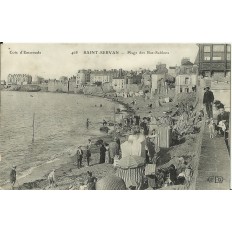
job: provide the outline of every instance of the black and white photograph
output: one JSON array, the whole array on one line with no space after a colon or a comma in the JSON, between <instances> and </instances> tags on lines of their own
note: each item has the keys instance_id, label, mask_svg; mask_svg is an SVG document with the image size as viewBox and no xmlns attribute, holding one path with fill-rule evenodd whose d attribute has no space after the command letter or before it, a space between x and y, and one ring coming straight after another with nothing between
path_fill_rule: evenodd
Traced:
<instances>
[{"instance_id":1,"label":"black and white photograph","mask_svg":"<svg viewBox=\"0 0 232 232\"><path fill-rule=\"evenodd\" d=\"M231 45L226 43L78 43L3 43L1 45L0 139L0 189L5 190L230 190L230 94L231 72Z\"/></svg>"}]
</instances>

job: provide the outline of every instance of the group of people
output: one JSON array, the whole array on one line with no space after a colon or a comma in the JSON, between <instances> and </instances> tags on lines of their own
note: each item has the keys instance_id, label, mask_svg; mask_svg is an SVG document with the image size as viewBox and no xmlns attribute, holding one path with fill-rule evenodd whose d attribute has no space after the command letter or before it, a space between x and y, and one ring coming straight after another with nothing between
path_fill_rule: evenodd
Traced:
<instances>
[{"instance_id":1,"label":"group of people","mask_svg":"<svg viewBox=\"0 0 232 232\"><path fill-rule=\"evenodd\" d=\"M137 187L138 190L142 190L150 188L151 189L158 189L174 185L184 185L187 187L189 187L193 172L191 165L187 164L181 156L177 165L172 164L169 166L170 167L157 169L156 173L147 175L146 176L144 172L142 176L139 184ZM134 189L136 189L134 185Z\"/></svg>"},{"instance_id":2,"label":"group of people","mask_svg":"<svg viewBox=\"0 0 232 232\"><path fill-rule=\"evenodd\" d=\"M78 146L76 153L76 161L78 169L82 167L83 163L83 159L85 158L86 160L87 166L90 166L91 150L90 151L91 147L92 144L91 139L90 140L89 138L88 143L86 146L85 152L83 151L82 146Z\"/></svg>"},{"instance_id":3,"label":"group of people","mask_svg":"<svg viewBox=\"0 0 232 232\"><path fill-rule=\"evenodd\" d=\"M205 107L207 113L208 121L207 119L209 129L210 137L210 138L214 138L216 136L223 136L225 140L226 145L229 152L229 135L230 117L230 113L225 111L225 108L223 104L219 101L214 101L214 95L212 91L211 91L209 87L206 87L203 99L203 103ZM213 106L214 104L218 111L217 119L215 120L214 121L213 114Z\"/></svg>"},{"instance_id":4,"label":"group of people","mask_svg":"<svg viewBox=\"0 0 232 232\"><path fill-rule=\"evenodd\" d=\"M100 157L99 164L106 163L113 164L115 158L118 159L120 158L120 139L117 137L115 137L114 140L109 143L109 144L102 141L100 145Z\"/></svg>"}]
</instances>

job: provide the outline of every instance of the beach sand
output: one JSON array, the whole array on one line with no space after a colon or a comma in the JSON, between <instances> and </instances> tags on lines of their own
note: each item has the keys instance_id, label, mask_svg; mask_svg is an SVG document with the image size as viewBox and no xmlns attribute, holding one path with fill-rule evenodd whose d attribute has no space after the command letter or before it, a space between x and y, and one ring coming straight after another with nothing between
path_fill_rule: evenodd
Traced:
<instances>
[{"instance_id":1,"label":"beach sand","mask_svg":"<svg viewBox=\"0 0 232 232\"><path fill-rule=\"evenodd\" d=\"M84 160L82 168L78 169L76 163L76 158L75 153L69 153L55 160L48 162L41 167L37 167L38 171L34 169L32 173L20 178L15 185L15 189L51 189L46 178L52 169L56 169L56 187L52 188L57 190L68 189L79 189L80 183L85 181L87 177L87 171L91 171L98 180L107 175L115 173L115 170L112 164L99 164L99 147L93 145L91 149L91 158L90 167L86 166L86 162ZM142 117L152 115L156 117L162 116L164 111L174 110L177 103L185 101L190 102L189 99L194 103L195 99L194 96L190 96L187 100L186 97L174 99L174 93L171 91L170 96L175 100L168 103L162 103L162 106L149 108L147 105L151 103L154 105L155 100L160 99L162 102L162 96L157 96L156 98L145 100L143 96L135 97L136 101L136 105L131 105L133 98L125 98L119 97L117 102L125 106L129 114L133 112ZM157 164L158 167L166 167L177 162L177 158L182 156L186 158L189 162L194 163L194 157L196 157L195 151L198 144L198 134L186 136L184 143L171 147L168 149L161 149L160 154L160 158ZM92 138L93 143L100 139L108 143L113 139L112 135L105 134L105 135L96 138ZM4 189L11 189L10 185L6 184L6 185L1 187ZM113 95L106 98L112 99ZM125 141L125 136L120 140Z\"/></svg>"}]
</instances>

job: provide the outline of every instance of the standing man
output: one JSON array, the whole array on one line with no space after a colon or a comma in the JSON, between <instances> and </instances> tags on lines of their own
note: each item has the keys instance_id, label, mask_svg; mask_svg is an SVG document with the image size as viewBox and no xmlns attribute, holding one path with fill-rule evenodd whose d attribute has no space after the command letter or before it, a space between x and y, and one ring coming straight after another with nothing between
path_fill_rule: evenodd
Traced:
<instances>
[{"instance_id":1,"label":"standing man","mask_svg":"<svg viewBox=\"0 0 232 232\"><path fill-rule=\"evenodd\" d=\"M213 112L212 107L214 100L214 95L212 91L211 92L209 87L206 87L205 90L203 101L204 106L205 104L207 114L209 119L212 118L213 118Z\"/></svg>"},{"instance_id":2,"label":"standing man","mask_svg":"<svg viewBox=\"0 0 232 232\"><path fill-rule=\"evenodd\" d=\"M92 145L90 138L88 141L86 153L87 166L89 166L91 154L90 147L91 149L91 143Z\"/></svg>"},{"instance_id":3,"label":"standing man","mask_svg":"<svg viewBox=\"0 0 232 232\"><path fill-rule=\"evenodd\" d=\"M10 173L10 180L12 187L13 190L14 188L14 186L16 182L16 166L13 166Z\"/></svg>"},{"instance_id":4,"label":"standing man","mask_svg":"<svg viewBox=\"0 0 232 232\"><path fill-rule=\"evenodd\" d=\"M77 153L76 151L77 159L77 165L78 169L81 168L82 165L83 151L81 148L81 146L78 146Z\"/></svg>"}]
</instances>

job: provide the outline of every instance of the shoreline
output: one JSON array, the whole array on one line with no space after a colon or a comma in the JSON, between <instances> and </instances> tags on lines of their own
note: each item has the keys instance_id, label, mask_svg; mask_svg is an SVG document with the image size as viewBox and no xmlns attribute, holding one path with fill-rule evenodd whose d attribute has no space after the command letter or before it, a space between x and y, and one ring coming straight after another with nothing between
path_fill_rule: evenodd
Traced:
<instances>
[{"instance_id":1,"label":"shoreline","mask_svg":"<svg viewBox=\"0 0 232 232\"><path fill-rule=\"evenodd\" d=\"M50 159L43 163L36 166L31 167L20 172L20 176L17 176L17 182L15 186L15 188L26 189L24 188L24 186L30 186L26 188L27 189L32 189L30 187L31 186L36 186L36 183L40 183L47 180L47 176L55 166L55 168L57 167L58 172L64 168L65 166L69 167L68 170L70 170L70 167L75 168L76 167L71 164L75 163L73 161L75 157L75 151L71 151L66 153L62 152L53 159ZM102 139L106 141L108 137L108 141L112 138L112 134L103 134L89 138L93 141L96 141ZM96 98L96 97L107 100L113 100L109 97L106 97L97 95L83 94L76 94L78 95L82 95L89 98ZM2 189L11 189L10 183L9 180L4 180L6 181L3 181L0 187ZM124 102L118 101L112 101L112 103L115 103L122 106L126 113L128 108L127 104L122 103ZM93 153L94 155L98 153L96 150L97 149L94 145ZM50 93L61 93L61 92L47 92ZM13 91L15 92L27 92L25 91ZM75 94L73 93L66 93L62 92L62 93L66 94ZM43 93L48 91L38 91Z\"/></svg>"},{"instance_id":2,"label":"shoreline","mask_svg":"<svg viewBox=\"0 0 232 232\"><path fill-rule=\"evenodd\" d=\"M87 171L88 170L93 171L93 175L97 175L98 178L104 174L114 173L113 165L110 165L106 163L102 165L98 164L99 148L94 145L93 152L91 148L92 158L92 166L88 167L84 167L78 170L75 165L75 154L69 154L65 156L60 156L61 160L55 162L51 161L50 163L46 163L41 165L47 168L39 175L33 177L30 173L24 180L24 182L19 185L19 189L48 189L47 176L49 174L53 167L60 166L56 168L58 188L53 189L78 189L77 185L71 184L72 182L76 183L77 179L78 180L82 181ZM98 95L88 94L79 94L85 96L102 98L107 100L111 100L114 103L121 105L125 108L124 112L128 114L139 114L140 110L135 109L137 107L132 107L128 104L128 100L134 99L132 98L127 98L125 99L120 97L117 101L113 101L114 97L107 95L102 94L102 96ZM103 135L90 138L97 141L101 139L105 142L112 139L113 134L103 134ZM169 163L173 162L176 156L170 158L170 159L159 166L164 166ZM168 149L171 150L174 148L174 150L179 148L175 146ZM160 106L160 110L163 111L165 107ZM67 183L65 184L61 184L64 179ZM108 169L108 173L105 173L104 169ZM139 98L143 100L141 96L135 98ZM66 93L69 94L75 94L73 93ZM146 104L142 104L145 105L149 102L147 101ZM72 181L74 177L75 181ZM53 92L56 93L61 93L59 92ZM36 169L40 167L35 167ZM167 154L169 151L166 151Z\"/></svg>"}]
</instances>

